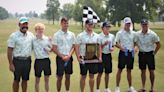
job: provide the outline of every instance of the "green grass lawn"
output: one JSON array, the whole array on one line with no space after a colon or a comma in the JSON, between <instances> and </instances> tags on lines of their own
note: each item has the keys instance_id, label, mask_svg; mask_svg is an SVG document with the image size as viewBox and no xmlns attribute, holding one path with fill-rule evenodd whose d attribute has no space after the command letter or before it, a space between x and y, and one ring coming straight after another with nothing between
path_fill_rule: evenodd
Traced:
<instances>
[{"instance_id":1,"label":"green grass lawn","mask_svg":"<svg viewBox=\"0 0 164 92\"><path fill-rule=\"evenodd\" d=\"M18 29L18 21L14 19L10 19L6 20L0 21L0 92L12 92L12 87L11 87L13 79L13 75L12 74L9 70L7 56L6 52L7 48L7 40L10 34ZM156 92L164 92L164 78L163 80L164 74L164 64L163 60L164 56L164 47L162 46L160 50L156 56L156 72L155 70L156 77L155 84ZM71 77L71 84L70 91L73 92L80 92L80 88L79 84L80 76L79 65L76 59L75 55L72 56L74 56L73 69L74 72ZM48 22L44 20L34 19L30 19L30 29L34 34L34 24L38 22L43 22L46 26L46 30L45 34L52 37L53 35L60 27L56 21L55 24L56 25L48 24ZM118 62L117 61L118 54L118 50L116 47L115 50L112 54L113 54L113 71L110 75L110 80L109 87L111 88L112 92L114 92L115 88L115 82L116 78L117 66ZM50 78L50 92L56 92L56 71L55 54L51 52L50 56L51 62L52 74ZM133 85L138 91L141 87L141 85L140 70L138 69L138 65L137 58L138 60L137 54L135 58L134 68L132 72L133 80ZM164 23L151 23L150 26L156 33L160 36L161 44L164 44ZM34 86L35 80L33 64L34 64L34 56L32 56L33 60L30 76L30 78L28 88L28 92L34 92ZM128 85L126 75L126 70L124 70L122 74L122 77L120 85L121 89L121 92L126 92L128 88ZM70 22L70 28L68 28L76 34L80 33L82 31L81 24L79 23L74 23ZM147 70L147 75L146 90L150 90L149 74ZM43 77L41 78L40 87L41 88L40 92L44 92L44 79ZM104 92L104 77L103 75L100 90ZM88 77L87 77L85 90L87 91L85 92L89 92L89 90ZM65 92L64 82L64 78L61 92ZM117 33L112 30L117 30L120 28L116 27L114 27L111 29L113 33ZM100 28L95 27L95 31L99 33L100 32ZM136 28L138 29L141 27L138 25L136 25Z\"/></svg>"}]
</instances>

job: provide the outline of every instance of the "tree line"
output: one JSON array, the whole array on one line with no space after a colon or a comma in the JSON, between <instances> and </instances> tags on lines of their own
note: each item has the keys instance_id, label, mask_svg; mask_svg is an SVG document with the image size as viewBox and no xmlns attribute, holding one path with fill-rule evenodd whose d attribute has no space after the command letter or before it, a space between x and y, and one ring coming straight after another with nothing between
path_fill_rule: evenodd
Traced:
<instances>
[{"instance_id":1,"label":"tree line","mask_svg":"<svg viewBox=\"0 0 164 92\"><path fill-rule=\"evenodd\" d=\"M47 5L46 3L47 9L43 14L40 15L40 16L34 12L33 12L26 14L26 16L31 17L31 16L36 17L40 17L48 20L49 21L53 21L53 23L54 25L54 21L61 19L59 18L63 16L64 16L70 19L72 19L78 22L80 22L82 19L82 10L84 5L87 6L91 7L97 14L100 17L101 21L108 20L110 20L113 25L116 25L116 23L120 24L121 20L125 17L127 16L131 17L133 22L135 23L139 23L142 18L146 18L152 20L150 21L154 21L162 14L164 14L164 0L76 0L75 4L64 4L61 10L59 0L47 0ZM3 7L0 7L0 19L4 19L10 15L6 16L8 13Z\"/></svg>"}]
</instances>

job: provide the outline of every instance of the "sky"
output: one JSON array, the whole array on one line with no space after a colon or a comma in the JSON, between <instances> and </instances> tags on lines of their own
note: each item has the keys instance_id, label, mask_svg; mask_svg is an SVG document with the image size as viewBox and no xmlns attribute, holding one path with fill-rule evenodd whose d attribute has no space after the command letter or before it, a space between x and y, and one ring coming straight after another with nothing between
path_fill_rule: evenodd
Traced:
<instances>
[{"instance_id":1,"label":"sky","mask_svg":"<svg viewBox=\"0 0 164 92\"><path fill-rule=\"evenodd\" d=\"M16 12L21 13L28 13L30 11L36 11L34 12L41 14L39 13L43 13L46 9L46 6L47 0L0 0L0 6L4 8L10 13L15 14ZM60 4L60 8L66 3L73 3L76 1L74 0L59 0Z\"/></svg>"}]
</instances>

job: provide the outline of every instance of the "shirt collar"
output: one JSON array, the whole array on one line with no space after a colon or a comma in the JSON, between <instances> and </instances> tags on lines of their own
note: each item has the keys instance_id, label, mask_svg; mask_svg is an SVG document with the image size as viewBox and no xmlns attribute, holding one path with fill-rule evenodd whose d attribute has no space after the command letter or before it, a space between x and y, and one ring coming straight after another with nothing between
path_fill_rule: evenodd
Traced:
<instances>
[{"instance_id":1,"label":"shirt collar","mask_svg":"<svg viewBox=\"0 0 164 92\"><path fill-rule=\"evenodd\" d=\"M65 32L62 30L59 31L63 34L68 34L68 30Z\"/></svg>"},{"instance_id":2,"label":"shirt collar","mask_svg":"<svg viewBox=\"0 0 164 92\"><path fill-rule=\"evenodd\" d=\"M18 31L19 35L23 36L27 36L28 32L25 33L25 34L20 31Z\"/></svg>"},{"instance_id":3,"label":"shirt collar","mask_svg":"<svg viewBox=\"0 0 164 92\"><path fill-rule=\"evenodd\" d=\"M86 31L85 29L84 33L89 36L93 36L94 36L94 32L92 31L91 35L89 35Z\"/></svg>"},{"instance_id":4,"label":"shirt collar","mask_svg":"<svg viewBox=\"0 0 164 92\"><path fill-rule=\"evenodd\" d=\"M109 33L108 35L106 35L102 32L103 37L109 37Z\"/></svg>"},{"instance_id":5,"label":"shirt collar","mask_svg":"<svg viewBox=\"0 0 164 92\"><path fill-rule=\"evenodd\" d=\"M150 34L150 30L149 28L146 34L144 34L142 31L141 29L140 32L141 30L141 34L145 35L146 35Z\"/></svg>"}]
</instances>

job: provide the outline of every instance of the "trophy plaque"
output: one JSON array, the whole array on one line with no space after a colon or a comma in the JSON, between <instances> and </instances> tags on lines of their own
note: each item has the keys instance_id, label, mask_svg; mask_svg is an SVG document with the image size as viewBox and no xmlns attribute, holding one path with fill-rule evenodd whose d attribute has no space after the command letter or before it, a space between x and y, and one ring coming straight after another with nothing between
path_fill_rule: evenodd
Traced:
<instances>
[{"instance_id":1,"label":"trophy plaque","mask_svg":"<svg viewBox=\"0 0 164 92\"><path fill-rule=\"evenodd\" d=\"M86 45L86 49L84 59L85 63L94 63L99 62L99 44L95 43L89 43L87 44Z\"/></svg>"}]
</instances>

